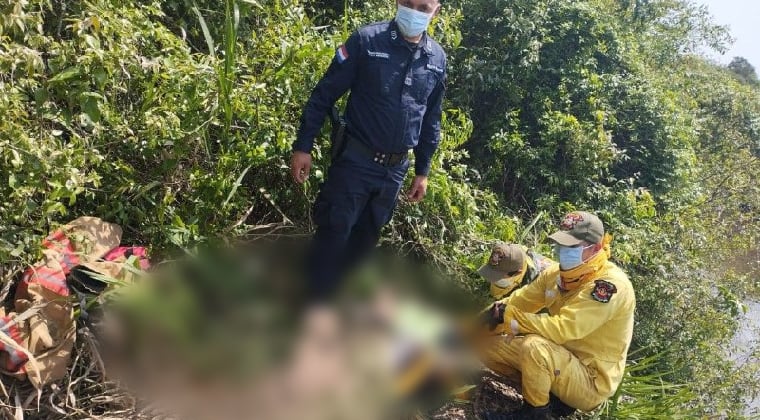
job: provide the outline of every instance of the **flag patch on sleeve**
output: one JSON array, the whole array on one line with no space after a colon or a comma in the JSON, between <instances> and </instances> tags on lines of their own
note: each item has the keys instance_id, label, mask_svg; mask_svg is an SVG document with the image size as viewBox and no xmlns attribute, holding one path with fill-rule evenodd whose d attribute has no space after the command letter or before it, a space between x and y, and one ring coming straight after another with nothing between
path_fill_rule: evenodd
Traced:
<instances>
[{"instance_id":1,"label":"flag patch on sleeve","mask_svg":"<svg viewBox=\"0 0 760 420\"><path fill-rule=\"evenodd\" d=\"M336 51L336 58L339 63L344 63L349 57L348 51L345 45L341 45Z\"/></svg>"}]
</instances>

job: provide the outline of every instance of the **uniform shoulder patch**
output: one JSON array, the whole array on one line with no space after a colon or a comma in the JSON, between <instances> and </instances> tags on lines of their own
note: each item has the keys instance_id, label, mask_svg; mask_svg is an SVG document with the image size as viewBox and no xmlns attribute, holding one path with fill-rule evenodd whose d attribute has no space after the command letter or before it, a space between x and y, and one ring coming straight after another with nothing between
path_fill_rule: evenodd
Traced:
<instances>
[{"instance_id":1,"label":"uniform shoulder patch","mask_svg":"<svg viewBox=\"0 0 760 420\"><path fill-rule=\"evenodd\" d=\"M603 280L596 280L594 289L591 293L592 298L597 301L604 303L608 303L611 299L613 294L617 292L617 289L615 285L607 281Z\"/></svg>"},{"instance_id":2,"label":"uniform shoulder patch","mask_svg":"<svg viewBox=\"0 0 760 420\"><path fill-rule=\"evenodd\" d=\"M336 53L335 57L338 62L338 63L342 64L343 63L349 58L349 54L347 49L345 45L341 45L336 51Z\"/></svg>"}]
</instances>

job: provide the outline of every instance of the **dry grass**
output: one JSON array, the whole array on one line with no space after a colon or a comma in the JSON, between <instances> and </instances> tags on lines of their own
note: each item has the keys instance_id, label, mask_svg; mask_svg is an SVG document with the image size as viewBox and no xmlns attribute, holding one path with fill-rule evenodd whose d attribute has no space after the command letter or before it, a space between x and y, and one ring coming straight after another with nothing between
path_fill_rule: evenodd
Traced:
<instances>
[{"instance_id":1,"label":"dry grass","mask_svg":"<svg viewBox=\"0 0 760 420\"><path fill-rule=\"evenodd\" d=\"M119 419L154 420L171 418L142 401L137 400L131 393L117 382L109 378L99 351L97 341L89 328L80 321L78 325L77 338L67 376L57 383L44 387L39 393L28 381L2 376L0 394L0 414L2 419Z\"/></svg>"}]
</instances>

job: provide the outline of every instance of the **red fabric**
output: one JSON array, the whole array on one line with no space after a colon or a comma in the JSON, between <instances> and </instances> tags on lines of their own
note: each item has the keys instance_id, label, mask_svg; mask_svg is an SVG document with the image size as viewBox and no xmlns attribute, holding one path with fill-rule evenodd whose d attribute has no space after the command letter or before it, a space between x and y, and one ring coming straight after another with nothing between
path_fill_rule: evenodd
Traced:
<instances>
[{"instance_id":1,"label":"red fabric","mask_svg":"<svg viewBox=\"0 0 760 420\"><path fill-rule=\"evenodd\" d=\"M151 266L147 256L147 250L145 247L135 246L132 247L117 247L108 252L102 259L105 261L111 261L116 260L122 257L126 259L132 256L137 256L141 270L146 270Z\"/></svg>"},{"instance_id":2,"label":"red fabric","mask_svg":"<svg viewBox=\"0 0 760 420\"><path fill-rule=\"evenodd\" d=\"M60 265L61 269L52 269L43 262L38 263L33 266L28 268L23 274L21 283L19 287L21 291L25 291L30 283L37 283L46 288L62 296L69 296L69 290L66 284L66 275L76 266L80 264L80 260L69 238L67 238L62 230L57 230L51 234L42 241L42 246L47 249L52 250L57 252L59 256L57 261Z\"/></svg>"},{"instance_id":3,"label":"red fabric","mask_svg":"<svg viewBox=\"0 0 760 420\"><path fill-rule=\"evenodd\" d=\"M14 372L19 371L28 360L27 354L0 341L0 351L7 353L8 355L2 368L9 372ZM10 327L7 326L12 321L11 317L0 317L0 329L22 347L26 347L16 323Z\"/></svg>"}]
</instances>

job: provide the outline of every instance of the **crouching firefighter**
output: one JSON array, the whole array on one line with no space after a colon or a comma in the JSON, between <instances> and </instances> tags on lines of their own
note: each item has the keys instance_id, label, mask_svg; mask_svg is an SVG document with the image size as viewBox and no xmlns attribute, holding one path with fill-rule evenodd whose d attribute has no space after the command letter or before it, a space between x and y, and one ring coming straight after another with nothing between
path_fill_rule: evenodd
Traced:
<instances>
[{"instance_id":1,"label":"crouching firefighter","mask_svg":"<svg viewBox=\"0 0 760 420\"><path fill-rule=\"evenodd\" d=\"M518 413L482 413L485 419L552 419L552 411L564 405L584 411L591 411L614 394L622 379L634 323L635 296L631 283L621 269L609 260L611 236L605 234L601 220L588 212L573 212L565 216L558 231L549 237L554 244L559 263L546 268L535 281L517 290L508 298L498 301L485 311L482 319L492 333L503 336L479 346L480 357L487 366L496 372L521 382L525 404Z\"/></svg>"},{"instance_id":2,"label":"crouching firefighter","mask_svg":"<svg viewBox=\"0 0 760 420\"><path fill-rule=\"evenodd\" d=\"M488 262L478 269L478 273L490 283L490 295L496 299L502 299L506 297L519 287L524 286L536 280L543 271L554 263L554 261L522 245L514 244L498 243L493 247Z\"/></svg>"}]
</instances>

